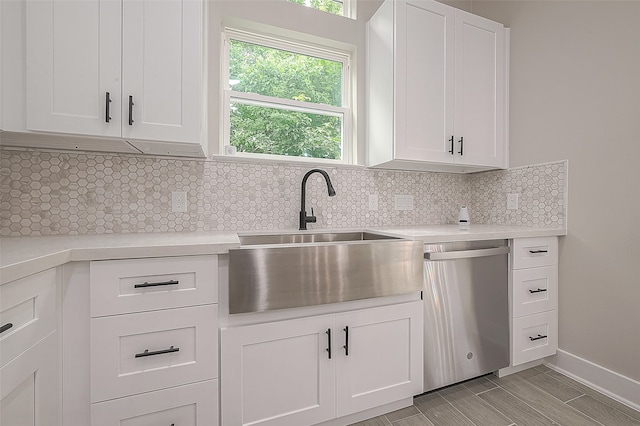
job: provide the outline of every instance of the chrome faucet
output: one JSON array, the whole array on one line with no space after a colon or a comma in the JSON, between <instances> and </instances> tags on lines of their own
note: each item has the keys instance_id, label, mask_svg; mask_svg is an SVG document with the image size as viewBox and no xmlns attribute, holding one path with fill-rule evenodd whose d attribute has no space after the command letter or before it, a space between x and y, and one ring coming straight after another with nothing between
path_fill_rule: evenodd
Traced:
<instances>
[{"instance_id":1,"label":"chrome faucet","mask_svg":"<svg viewBox=\"0 0 640 426\"><path fill-rule=\"evenodd\" d=\"M327 185L328 191L328 196L332 197L336 195L336 193L333 187L329 176L326 171L319 169L312 169L305 174L302 181L301 192L301 201L300 222L299 230L307 230L307 223L316 223L316 217L313 212L313 207L311 210L311 215L308 217L305 209L306 187L306 183L310 175L316 172L322 174L325 179Z\"/></svg>"}]
</instances>

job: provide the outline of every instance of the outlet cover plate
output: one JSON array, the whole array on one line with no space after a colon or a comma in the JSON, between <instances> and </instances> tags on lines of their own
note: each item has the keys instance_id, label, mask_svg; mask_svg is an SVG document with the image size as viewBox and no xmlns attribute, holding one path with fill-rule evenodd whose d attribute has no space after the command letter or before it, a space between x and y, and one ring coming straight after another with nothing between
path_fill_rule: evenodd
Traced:
<instances>
[{"instance_id":1,"label":"outlet cover plate","mask_svg":"<svg viewBox=\"0 0 640 426\"><path fill-rule=\"evenodd\" d=\"M369 194L368 199L368 208L370 211L374 211L378 210L378 195L376 194Z\"/></svg>"},{"instance_id":2,"label":"outlet cover plate","mask_svg":"<svg viewBox=\"0 0 640 426\"><path fill-rule=\"evenodd\" d=\"M414 200L412 195L395 195L395 204L394 209L397 210L413 210L414 208Z\"/></svg>"},{"instance_id":3,"label":"outlet cover plate","mask_svg":"<svg viewBox=\"0 0 640 426\"><path fill-rule=\"evenodd\" d=\"M519 206L519 194L515 193L513 194L507 194L507 210L518 210Z\"/></svg>"},{"instance_id":4,"label":"outlet cover plate","mask_svg":"<svg viewBox=\"0 0 640 426\"><path fill-rule=\"evenodd\" d=\"M174 191L172 194L172 212L187 212L187 203L186 192Z\"/></svg>"}]
</instances>

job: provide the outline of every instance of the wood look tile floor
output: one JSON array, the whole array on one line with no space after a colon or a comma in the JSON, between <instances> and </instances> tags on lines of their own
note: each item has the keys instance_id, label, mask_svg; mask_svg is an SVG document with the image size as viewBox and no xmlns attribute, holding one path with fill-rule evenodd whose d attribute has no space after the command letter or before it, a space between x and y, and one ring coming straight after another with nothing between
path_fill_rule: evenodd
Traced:
<instances>
[{"instance_id":1,"label":"wood look tile floor","mask_svg":"<svg viewBox=\"0 0 640 426\"><path fill-rule=\"evenodd\" d=\"M500 379L492 374L428 393L414 398L414 405L394 412L358 423L353 426L512 426L536 426L549 425L572 426L615 426L640 425L640 413L563 375L543 366L539 366Z\"/></svg>"}]
</instances>

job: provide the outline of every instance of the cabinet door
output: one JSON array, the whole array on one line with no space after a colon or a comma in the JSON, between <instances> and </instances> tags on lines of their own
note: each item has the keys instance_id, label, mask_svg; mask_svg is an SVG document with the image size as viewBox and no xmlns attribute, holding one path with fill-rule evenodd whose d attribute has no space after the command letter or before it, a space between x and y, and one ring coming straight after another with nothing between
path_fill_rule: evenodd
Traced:
<instances>
[{"instance_id":1,"label":"cabinet door","mask_svg":"<svg viewBox=\"0 0 640 426\"><path fill-rule=\"evenodd\" d=\"M221 395L222 425L262 425L295 426L315 424L335 417L335 365L328 352L331 334L328 330L333 331L333 316L323 316L225 329L221 330ZM337 349L332 345L332 358L338 356Z\"/></svg>"},{"instance_id":2,"label":"cabinet door","mask_svg":"<svg viewBox=\"0 0 640 426\"><path fill-rule=\"evenodd\" d=\"M336 315L336 344L337 416L339 417L389 403L421 393L423 388L423 351L422 342L423 318L421 302L416 302L358 311Z\"/></svg>"},{"instance_id":3,"label":"cabinet door","mask_svg":"<svg viewBox=\"0 0 640 426\"><path fill-rule=\"evenodd\" d=\"M498 167L505 167L506 152L505 147L505 40L504 29L501 24L461 11L455 11L455 94L454 105L455 162L459 164Z\"/></svg>"},{"instance_id":4,"label":"cabinet door","mask_svg":"<svg viewBox=\"0 0 640 426\"><path fill-rule=\"evenodd\" d=\"M453 134L453 79L448 77L453 73L454 59L454 9L436 2L409 2L397 2L397 41L396 72L398 76L406 75L405 79L400 78L396 80L398 110L396 116L396 158L409 160L452 163L454 157L452 153L450 139Z\"/></svg>"},{"instance_id":5,"label":"cabinet door","mask_svg":"<svg viewBox=\"0 0 640 426\"><path fill-rule=\"evenodd\" d=\"M60 426L61 393L59 377L57 335L53 333L0 369L0 381L2 385L0 389L0 425L15 426Z\"/></svg>"},{"instance_id":6,"label":"cabinet door","mask_svg":"<svg viewBox=\"0 0 640 426\"><path fill-rule=\"evenodd\" d=\"M202 2L193 0L169 0L157 1L123 0L123 49L122 136L126 138L199 143L203 112L202 73ZM130 109L130 97L133 104Z\"/></svg>"},{"instance_id":7,"label":"cabinet door","mask_svg":"<svg viewBox=\"0 0 640 426\"><path fill-rule=\"evenodd\" d=\"M26 2L27 22L27 129L33 130L104 136L120 136L121 127L120 123L121 25L121 5L119 1L107 0L43 0ZM107 92L113 102L107 103ZM107 118L107 104L109 108L110 121Z\"/></svg>"}]
</instances>

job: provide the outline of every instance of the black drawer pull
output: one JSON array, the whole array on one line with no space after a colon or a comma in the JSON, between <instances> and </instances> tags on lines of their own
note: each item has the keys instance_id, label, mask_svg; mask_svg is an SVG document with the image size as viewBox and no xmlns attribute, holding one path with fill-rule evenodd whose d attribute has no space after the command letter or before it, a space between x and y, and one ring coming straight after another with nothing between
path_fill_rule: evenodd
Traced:
<instances>
[{"instance_id":1,"label":"black drawer pull","mask_svg":"<svg viewBox=\"0 0 640 426\"><path fill-rule=\"evenodd\" d=\"M463 137L461 137L459 141L460 145L460 149L459 153L462 157L463 153Z\"/></svg>"},{"instance_id":2,"label":"black drawer pull","mask_svg":"<svg viewBox=\"0 0 640 426\"><path fill-rule=\"evenodd\" d=\"M547 338L549 336L545 335L542 335L538 334L537 337L529 337L530 341L534 341Z\"/></svg>"},{"instance_id":3,"label":"black drawer pull","mask_svg":"<svg viewBox=\"0 0 640 426\"><path fill-rule=\"evenodd\" d=\"M12 323L8 323L3 325L0 327L0 334L12 328L13 326L13 324Z\"/></svg>"},{"instance_id":4,"label":"black drawer pull","mask_svg":"<svg viewBox=\"0 0 640 426\"><path fill-rule=\"evenodd\" d=\"M174 285L178 285L180 281L176 280L168 280L170 281L161 282L157 282L153 283L145 282L141 284L136 284L135 283L134 288L141 288L152 287L161 286Z\"/></svg>"},{"instance_id":5,"label":"black drawer pull","mask_svg":"<svg viewBox=\"0 0 640 426\"><path fill-rule=\"evenodd\" d=\"M451 148L450 149L448 152L453 155L454 153L454 137L452 134L452 136L449 140Z\"/></svg>"},{"instance_id":6,"label":"black drawer pull","mask_svg":"<svg viewBox=\"0 0 640 426\"><path fill-rule=\"evenodd\" d=\"M549 291L547 289L543 289L539 288L535 290L529 289L529 292L532 294L537 293Z\"/></svg>"},{"instance_id":7,"label":"black drawer pull","mask_svg":"<svg viewBox=\"0 0 640 426\"><path fill-rule=\"evenodd\" d=\"M332 358L331 335L331 328L327 329L326 333L328 337L328 347L326 350L328 353L328 359L330 359Z\"/></svg>"},{"instance_id":8,"label":"black drawer pull","mask_svg":"<svg viewBox=\"0 0 640 426\"><path fill-rule=\"evenodd\" d=\"M533 254L548 253L548 250L529 250L530 253Z\"/></svg>"},{"instance_id":9,"label":"black drawer pull","mask_svg":"<svg viewBox=\"0 0 640 426\"><path fill-rule=\"evenodd\" d=\"M160 350L156 351L149 351L148 349L141 353L135 354L135 358L139 358L158 355L176 352L177 352L181 349L173 347L172 345L169 349Z\"/></svg>"},{"instance_id":10,"label":"black drawer pull","mask_svg":"<svg viewBox=\"0 0 640 426\"><path fill-rule=\"evenodd\" d=\"M348 356L349 354L349 327L347 326L343 329L345 332L345 344L343 347L345 350L345 356Z\"/></svg>"}]
</instances>

